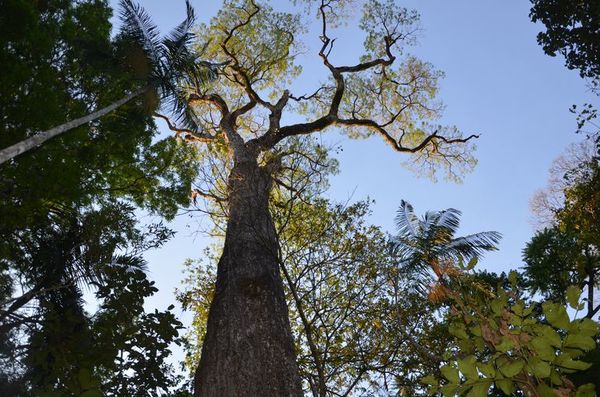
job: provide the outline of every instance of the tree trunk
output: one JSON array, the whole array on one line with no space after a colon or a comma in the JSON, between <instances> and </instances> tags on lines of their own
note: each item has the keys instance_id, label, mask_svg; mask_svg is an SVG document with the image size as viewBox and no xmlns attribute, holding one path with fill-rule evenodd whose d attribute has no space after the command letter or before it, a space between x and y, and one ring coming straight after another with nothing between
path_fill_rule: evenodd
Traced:
<instances>
[{"instance_id":1,"label":"tree trunk","mask_svg":"<svg viewBox=\"0 0 600 397\"><path fill-rule=\"evenodd\" d=\"M278 265L278 241L268 205L269 194L272 181L270 175L258 165L255 158L236 160L229 179L229 215L223 253L218 264L216 287L208 318L207 331L195 380L195 397L273 396L282 397L302 395L301 385L282 281Z\"/></svg>"},{"instance_id":2,"label":"tree trunk","mask_svg":"<svg viewBox=\"0 0 600 397\"><path fill-rule=\"evenodd\" d=\"M24 140L6 148L0 150L0 165L8 161L21 154L40 146L45 142L52 138L99 118L111 112L138 96L145 92L148 88L143 88L135 91L99 110L77 119L72 120L53 128L36 134Z\"/></svg>"}]
</instances>

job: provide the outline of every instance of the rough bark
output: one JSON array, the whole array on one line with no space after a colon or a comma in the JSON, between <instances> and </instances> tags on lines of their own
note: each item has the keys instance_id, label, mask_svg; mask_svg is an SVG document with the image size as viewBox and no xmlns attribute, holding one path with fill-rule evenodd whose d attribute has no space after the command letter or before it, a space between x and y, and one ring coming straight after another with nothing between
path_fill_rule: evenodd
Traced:
<instances>
[{"instance_id":1,"label":"rough bark","mask_svg":"<svg viewBox=\"0 0 600 397\"><path fill-rule=\"evenodd\" d=\"M201 358L195 381L195 397L248 396L301 396L302 392L282 281L278 265L278 241L268 205L269 194L272 182L269 173L258 165L254 157L236 160L229 179L229 217L223 252L218 265L215 295L210 309Z\"/></svg>"},{"instance_id":2,"label":"rough bark","mask_svg":"<svg viewBox=\"0 0 600 397\"><path fill-rule=\"evenodd\" d=\"M134 98L139 96L145 92L148 88L141 88L129 94L105 107L87 115L67 122L58 126L36 134L24 140L6 148L0 150L0 165L8 161L21 154L38 147L50 139L101 117L113 111L128 102Z\"/></svg>"}]
</instances>

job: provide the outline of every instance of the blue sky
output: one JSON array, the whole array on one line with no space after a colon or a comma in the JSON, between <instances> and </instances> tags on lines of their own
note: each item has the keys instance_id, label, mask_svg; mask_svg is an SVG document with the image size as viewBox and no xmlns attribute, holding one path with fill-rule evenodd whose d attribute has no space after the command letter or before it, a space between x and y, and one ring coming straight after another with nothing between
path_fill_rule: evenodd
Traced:
<instances>
[{"instance_id":1,"label":"blue sky","mask_svg":"<svg viewBox=\"0 0 600 397\"><path fill-rule=\"evenodd\" d=\"M569 71L563 65L563 59L547 57L536 43L536 34L542 28L531 23L528 17L529 5L528 1L466 0L406 0L400 4L420 11L422 30L418 45L410 49L410 53L430 62L447 74L441 84L440 98L447 105L443 123L457 125L464 133L481 133L476 156L479 162L474 172L465 176L462 184L418 178L400 166L405 157L395 152L375 136L367 140L351 141L331 133L332 139L341 140L343 150L338 157L341 173L333 178L328 196L334 200L361 199L369 196L376 201L371 221L393 233L393 219L401 198L411 202L418 213L452 207L463 211L460 235L495 229L504 235L499 251L487 255L481 263L481 267L498 272L521 266L521 250L534 232L530 224L529 200L535 191L545 186L549 165L569 144L582 138L574 134L575 119L568 109L571 105L598 102L575 71ZM172 225L179 234L162 249L147 255L152 277L161 291L148 302L148 306L163 308L174 302L173 289L180 284L183 261L187 258L200 258L207 240L192 236L193 226L188 217L179 217ZM164 33L177 24L184 16L184 1L145 0L141 2ZM337 33L336 51L345 59L354 59L359 55L357 42L362 42L357 30L350 28L345 35L343 30ZM206 20L216 12L220 2L193 0L200 21ZM190 317L182 313L184 322Z\"/></svg>"}]
</instances>

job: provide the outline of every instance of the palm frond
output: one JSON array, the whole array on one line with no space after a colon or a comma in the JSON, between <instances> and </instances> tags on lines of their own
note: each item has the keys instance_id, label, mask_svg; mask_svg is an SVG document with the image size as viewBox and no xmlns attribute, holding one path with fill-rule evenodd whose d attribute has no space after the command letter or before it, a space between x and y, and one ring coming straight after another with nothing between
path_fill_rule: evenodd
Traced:
<instances>
[{"instance_id":1,"label":"palm frond","mask_svg":"<svg viewBox=\"0 0 600 397\"><path fill-rule=\"evenodd\" d=\"M188 0L186 0L186 18L162 40L162 43L165 48L166 53L171 60L176 61L180 59L184 52L189 52L189 45L194 36L191 29L195 21L195 17L194 10Z\"/></svg>"},{"instance_id":2,"label":"palm frond","mask_svg":"<svg viewBox=\"0 0 600 397\"><path fill-rule=\"evenodd\" d=\"M401 202L395 218L396 226L399 232L399 236L408 237L408 236L415 237L419 237L422 231L422 227L421 222L415 214L412 205L404 200L401 200Z\"/></svg>"},{"instance_id":3,"label":"palm frond","mask_svg":"<svg viewBox=\"0 0 600 397\"><path fill-rule=\"evenodd\" d=\"M460 223L460 217L462 213L458 209L450 208L442 211L439 210L437 219L436 226L446 228L453 234L458 230Z\"/></svg>"},{"instance_id":4,"label":"palm frond","mask_svg":"<svg viewBox=\"0 0 600 397\"><path fill-rule=\"evenodd\" d=\"M455 269L456 262L460 260L468 260L480 256L487 251L495 250L501 237L499 232L484 232L456 238L454 236L460 224L460 211L451 208L443 211L431 211L426 213L422 220L418 219L412 206L403 199L395 219L399 231L398 235L391 238L390 243L392 247L390 252L399 257L397 264L403 274L407 274L419 281L415 285L416 290L423 292L428 290L430 285L441 275L448 275L451 270Z\"/></svg>"},{"instance_id":5,"label":"palm frond","mask_svg":"<svg viewBox=\"0 0 600 397\"><path fill-rule=\"evenodd\" d=\"M147 263L141 256L137 255L117 255L113 257L113 265L117 265L122 267L128 270L138 270L147 271Z\"/></svg>"},{"instance_id":6,"label":"palm frond","mask_svg":"<svg viewBox=\"0 0 600 397\"><path fill-rule=\"evenodd\" d=\"M499 232L492 231L482 232L461 237L454 239L447 244L447 249L455 252L460 255L465 259L469 259L480 256L487 251L492 251L497 249L497 246L502 236Z\"/></svg>"},{"instance_id":7,"label":"palm frond","mask_svg":"<svg viewBox=\"0 0 600 397\"><path fill-rule=\"evenodd\" d=\"M162 55L161 44L158 27L153 22L150 16L144 8L139 5L132 2L132 0L120 0L120 17L122 21L122 29L123 33L141 45L149 59L154 69L159 68Z\"/></svg>"}]
</instances>

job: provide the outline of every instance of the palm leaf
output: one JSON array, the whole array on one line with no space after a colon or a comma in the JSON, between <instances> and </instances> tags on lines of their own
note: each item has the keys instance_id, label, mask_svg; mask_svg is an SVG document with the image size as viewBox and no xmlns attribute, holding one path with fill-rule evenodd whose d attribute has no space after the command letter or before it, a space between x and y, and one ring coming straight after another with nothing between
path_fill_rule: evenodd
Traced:
<instances>
[{"instance_id":1,"label":"palm leaf","mask_svg":"<svg viewBox=\"0 0 600 397\"><path fill-rule=\"evenodd\" d=\"M447 244L447 249L455 252L460 255L465 259L469 259L480 256L487 251L497 250L497 245L502 237L500 233L493 231L489 231L487 232L482 232L454 239Z\"/></svg>"},{"instance_id":2,"label":"palm leaf","mask_svg":"<svg viewBox=\"0 0 600 397\"><path fill-rule=\"evenodd\" d=\"M495 250L502 234L496 232L484 232L456 238L454 236L460 224L460 211L451 208L443 211L430 211L426 213L422 220L418 219L414 212L413 206L402 199L395 221L399 231L398 235L390 239L393 248L390 252L402 258L399 264L403 273L413 275L421 280L417 288L423 288L433 280L431 269L447 261L454 263L460 259L470 260L475 257L479 257L487 251Z\"/></svg>"},{"instance_id":3,"label":"palm leaf","mask_svg":"<svg viewBox=\"0 0 600 397\"><path fill-rule=\"evenodd\" d=\"M135 4L130 0L120 0L120 6L121 10L120 15L122 22L122 30L124 34L140 44L151 63L154 71L160 73L160 68L162 53L158 27L153 23L151 18L147 11L139 5Z\"/></svg>"},{"instance_id":4,"label":"palm leaf","mask_svg":"<svg viewBox=\"0 0 600 397\"><path fill-rule=\"evenodd\" d=\"M189 46L194 36L194 34L190 31L195 21L195 16L194 11L189 1L190 0L186 0L186 18L162 40L162 44L165 48L167 56L172 62L176 62L181 59L185 52L189 52Z\"/></svg>"},{"instance_id":5,"label":"palm leaf","mask_svg":"<svg viewBox=\"0 0 600 397\"><path fill-rule=\"evenodd\" d=\"M460 224L460 217L462 213L458 209L450 208L445 210L438 212L439 216L438 215L436 226L445 228L449 230L453 235L457 231Z\"/></svg>"},{"instance_id":6,"label":"palm leaf","mask_svg":"<svg viewBox=\"0 0 600 397\"><path fill-rule=\"evenodd\" d=\"M407 237L412 237L417 238L421 235L422 229L421 223L415 214L412 205L404 200L401 200L400 206L397 212L395 219L396 225L400 236Z\"/></svg>"},{"instance_id":7,"label":"palm leaf","mask_svg":"<svg viewBox=\"0 0 600 397\"><path fill-rule=\"evenodd\" d=\"M132 0L120 0L124 34L136 41L142 47L152 66L151 78L148 83L158 90L162 102L174 114L176 123L181 127L197 131L198 127L197 119L189 107L188 100L190 92L198 92L208 81L216 78L216 71L219 66L206 61L199 60L199 55L204 51L195 52L190 49L191 42L194 36L191 30L195 21L195 13L190 1L186 0L186 18L165 37L160 40L158 28L152 21L149 15L141 6L134 4Z\"/></svg>"}]
</instances>

